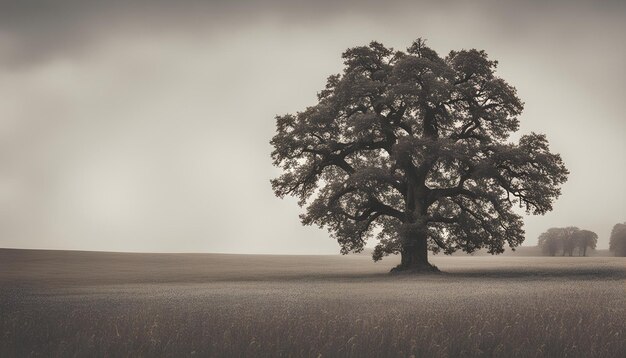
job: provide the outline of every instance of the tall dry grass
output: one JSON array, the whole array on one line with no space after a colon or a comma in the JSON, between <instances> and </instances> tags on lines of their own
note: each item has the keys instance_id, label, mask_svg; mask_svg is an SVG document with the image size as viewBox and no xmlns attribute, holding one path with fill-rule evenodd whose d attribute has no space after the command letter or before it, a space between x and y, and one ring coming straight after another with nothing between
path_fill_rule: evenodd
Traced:
<instances>
[{"instance_id":1,"label":"tall dry grass","mask_svg":"<svg viewBox=\"0 0 626 358\"><path fill-rule=\"evenodd\" d=\"M478 258L441 258L436 263L449 274L417 277L389 277L365 258L278 258L275 267L264 257L231 256L218 266L186 271L184 258L179 260L178 281L161 271L173 271L176 265L159 265L158 258L138 266L142 259L134 256L119 260L109 268L118 282L108 282L103 272L75 272L68 268L80 265L67 258L65 263L40 261L21 274L13 267L0 279L0 356L107 356L111 357L194 356L240 357L247 356L359 357L462 356L537 357L547 356L608 357L626 357L626 267L621 259L535 258L524 259ZM35 266L42 268L52 264L56 271L36 274ZM104 262L94 263L96 270L105 268ZM259 268L247 270L256 263Z\"/></svg>"}]
</instances>

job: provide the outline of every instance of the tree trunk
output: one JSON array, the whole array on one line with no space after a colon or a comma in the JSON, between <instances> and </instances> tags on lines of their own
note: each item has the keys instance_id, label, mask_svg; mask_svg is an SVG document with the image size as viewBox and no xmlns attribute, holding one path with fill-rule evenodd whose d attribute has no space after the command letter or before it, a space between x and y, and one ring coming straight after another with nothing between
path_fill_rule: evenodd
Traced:
<instances>
[{"instance_id":1,"label":"tree trunk","mask_svg":"<svg viewBox=\"0 0 626 358\"><path fill-rule=\"evenodd\" d=\"M427 188L424 184L425 183L427 171L425 170L420 173L415 173L410 169L407 174L408 179L407 192L405 203L405 212L407 216L407 222L404 223L400 233L402 245L401 252L401 263L390 271L393 272L439 272L436 266L431 265L428 261L428 238L425 218L427 214L428 205L426 200Z\"/></svg>"},{"instance_id":2,"label":"tree trunk","mask_svg":"<svg viewBox=\"0 0 626 358\"><path fill-rule=\"evenodd\" d=\"M390 271L393 272L440 272L436 266L430 264L428 260L428 251L427 238L425 233L411 238L405 242L401 252L401 263Z\"/></svg>"}]
</instances>

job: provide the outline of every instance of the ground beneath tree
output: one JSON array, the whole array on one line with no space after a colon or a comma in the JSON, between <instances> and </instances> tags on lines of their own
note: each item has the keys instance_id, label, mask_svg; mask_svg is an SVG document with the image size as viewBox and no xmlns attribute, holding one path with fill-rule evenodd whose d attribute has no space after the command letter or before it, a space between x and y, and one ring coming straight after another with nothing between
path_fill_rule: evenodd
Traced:
<instances>
[{"instance_id":1,"label":"ground beneath tree","mask_svg":"<svg viewBox=\"0 0 626 358\"><path fill-rule=\"evenodd\" d=\"M442 273L437 266L433 265L410 266L406 266L398 265L390 270L390 273L395 275L402 274L435 274Z\"/></svg>"}]
</instances>

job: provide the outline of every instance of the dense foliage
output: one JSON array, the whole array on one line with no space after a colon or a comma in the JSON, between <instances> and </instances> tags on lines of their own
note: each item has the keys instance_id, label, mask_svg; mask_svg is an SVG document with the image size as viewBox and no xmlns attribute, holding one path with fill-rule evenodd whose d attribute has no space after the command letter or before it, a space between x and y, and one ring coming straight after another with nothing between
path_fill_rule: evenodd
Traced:
<instances>
[{"instance_id":1,"label":"dense foliage","mask_svg":"<svg viewBox=\"0 0 626 358\"><path fill-rule=\"evenodd\" d=\"M329 77L325 89L318 94L318 103L298 113L276 117L277 132L271 141L273 161L284 173L271 182L277 197L296 196L307 211L301 215L302 223L327 228L340 245L342 253L362 251L367 239L377 237L374 260L393 253L402 253L401 268L428 267L427 250L451 253L457 250L469 252L485 248L491 253L503 253L505 243L514 248L524 240L522 217L512 210L517 204L531 214L543 214L552 209L552 203L560 194L560 185L566 181L568 173L559 155L551 153L545 135L533 133L522 135L517 143L508 142L509 135L517 130L523 106L513 87L494 74L498 62L489 59L485 51L473 50L452 51L443 58L418 38L405 52L393 50L377 42L349 49L342 55L345 66L343 73Z\"/></svg>"}]
</instances>

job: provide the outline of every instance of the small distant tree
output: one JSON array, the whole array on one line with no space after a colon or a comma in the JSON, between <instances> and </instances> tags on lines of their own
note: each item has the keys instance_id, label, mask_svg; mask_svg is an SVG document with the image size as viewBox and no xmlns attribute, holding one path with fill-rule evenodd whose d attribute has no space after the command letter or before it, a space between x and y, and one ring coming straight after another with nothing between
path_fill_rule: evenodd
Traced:
<instances>
[{"instance_id":1,"label":"small distant tree","mask_svg":"<svg viewBox=\"0 0 626 358\"><path fill-rule=\"evenodd\" d=\"M540 235L538 239L538 245L541 249L544 254L551 256L555 256L558 251L562 249L562 237L563 233L561 228L550 228L545 232Z\"/></svg>"},{"instance_id":2,"label":"small distant tree","mask_svg":"<svg viewBox=\"0 0 626 358\"><path fill-rule=\"evenodd\" d=\"M611 233L609 245L609 250L614 253L615 256L619 256L623 257L626 256L626 222L624 223L619 223L614 226Z\"/></svg>"},{"instance_id":3,"label":"small distant tree","mask_svg":"<svg viewBox=\"0 0 626 358\"><path fill-rule=\"evenodd\" d=\"M586 256L587 248L595 249L597 244L598 235L596 233L589 230L580 230L573 233L574 242L578 248L579 255Z\"/></svg>"},{"instance_id":4,"label":"small distant tree","mask_svg":"<svg viewBox=\"0 0 626 358\"><path fill-rule=\"evenodd\" d=\"M570 226L570 227L561 228L562 232L562 247L563 251L562 255L565 256L566 254L573 257L573 253L577 245L576 236L575 238L576 233L580 231L580 228Z\"/></svg>"},{"instance_id":5,"label":"small distant tree","mask_svg":"<svg viewBox=\"0 0 626 358\"><path fill-rule=\"evenodd\" d=\"M428 250L450 254L459 249L470 253L485 247L492 254L504 252L504 243L516 248L524 239L523 218L512 209L518 204L532 214L543 214L550 211L568 174L559 154L551 154L546 136L534 133L522 135L517 143L509 141L510 134L518 130L523 105L514 88L495 74L497 62L489 59L485 52L473 49L450 52L447 56L441 56L418 38L406 51L396 51L377 42L349 49L343 53L344 72L329 77L325 88L318 95L318 103L300 112L276 117L276 133L271 142L273 163L282 169L283 174L271 181L277 197L296 196L307 211L301 215L302 224L326 227L339 244L343 254L361 251L369 238L377 237L378 241L373 254L374 261L390 254L401 254L401 263L396 270L437 270L428 262Z\"/></svg>"}]
</instances>

